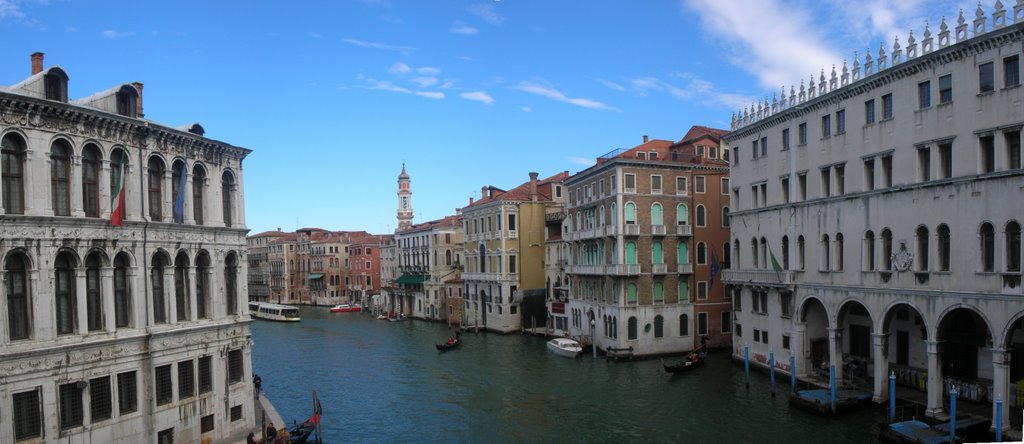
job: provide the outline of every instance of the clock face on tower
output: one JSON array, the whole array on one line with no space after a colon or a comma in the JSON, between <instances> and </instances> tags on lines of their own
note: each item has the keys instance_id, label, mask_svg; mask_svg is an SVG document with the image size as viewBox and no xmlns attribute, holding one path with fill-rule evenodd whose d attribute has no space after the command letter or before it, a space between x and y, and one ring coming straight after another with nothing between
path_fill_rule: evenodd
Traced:
<instances>
[{"instance_id":1,"label":"clock face on tower","mask_svg":"<svg viewBox=\"0 0 1024 444\"><path fill-rule=\"evenodd\" d=\"M402 197L402 208L404 209L408 209L408 201L406 197Z\"/></svg>"}]
</instances>

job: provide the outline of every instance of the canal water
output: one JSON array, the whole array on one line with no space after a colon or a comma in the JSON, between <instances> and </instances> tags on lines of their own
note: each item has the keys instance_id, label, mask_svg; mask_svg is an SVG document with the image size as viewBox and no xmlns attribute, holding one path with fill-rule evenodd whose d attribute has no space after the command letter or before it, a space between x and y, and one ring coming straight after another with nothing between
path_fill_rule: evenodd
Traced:
<instances>
[{"instance_id":1,"label":"canal water","mask_svg":"<svg viewBox=\"0 0 1024 444\"><path fill-rule=\"evenodd\" d=\"M288 324L257 320L252 324L254 372L261 375L263 388L285 421L303 420L311 414L311 390L317 390L322 404L325 442L694 442L865 443L877 441L877 423L884 421L884 413L867 409L838 418L822 419L787 406L788 378L778 378L777 398L772 399L767 374L752 372L749 391L745 387L742 366L733 365L724 351L712 352L705 366L687 374L671 375L664 372L658 360L613 363L587 354L576 359L559 358L546 350L544 338L520 335L464 334L462 348L440 354L433 346L452 334L446 325L412 320L397 323L377 320L365 314L331 313L325 308L301 308L302 323Z\"/></svg>"}]
</instances>

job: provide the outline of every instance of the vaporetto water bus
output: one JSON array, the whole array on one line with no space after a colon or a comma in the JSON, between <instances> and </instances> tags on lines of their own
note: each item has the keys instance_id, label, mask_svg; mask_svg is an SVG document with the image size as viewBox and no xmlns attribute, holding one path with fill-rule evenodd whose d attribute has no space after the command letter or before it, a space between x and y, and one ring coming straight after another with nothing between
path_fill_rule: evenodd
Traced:
<instances>
[{"instance_id":1,"label":"vaporetto water bus","mask_svg":"<svg viewBox=\"0 0 1024 444\"><path fill-rule=\"evenodd\" d=\"M298 322L301 320L298 307L293 306L261 302L250 302L249 305L251 317L273 321L292 322Z\"/></svg>"}]
</instances>

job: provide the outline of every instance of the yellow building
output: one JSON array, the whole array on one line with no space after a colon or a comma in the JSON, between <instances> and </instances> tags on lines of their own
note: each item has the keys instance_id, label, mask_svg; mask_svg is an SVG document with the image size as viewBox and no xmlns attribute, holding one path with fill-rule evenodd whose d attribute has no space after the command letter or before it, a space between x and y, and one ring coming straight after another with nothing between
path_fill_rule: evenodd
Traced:
<instances>
[{"instance_id":1,"label":"yellow building","mask_svg":"<svg viewBox=\"0 0 1024 444\"><path fill-rule=\"evenodd\" d=\"M546 317L546 288L544 244L548 236L544 215L551 211L562 211L565 199L562 182L568 177L568 172L562 172L539 181L537 173L530 173L530 180L508 191L491 186L482 187L480 200L471 202L463 211L465 270L462 275L465 292L466 325L504 333L520 330L525 325L544 324Z\"/></svg>"}]
</instances>

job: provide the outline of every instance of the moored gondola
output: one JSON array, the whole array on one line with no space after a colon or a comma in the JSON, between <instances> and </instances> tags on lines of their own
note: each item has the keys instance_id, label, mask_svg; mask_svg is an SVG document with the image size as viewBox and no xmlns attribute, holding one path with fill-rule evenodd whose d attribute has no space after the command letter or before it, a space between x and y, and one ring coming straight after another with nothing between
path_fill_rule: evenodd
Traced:
<instances>
[{"instance_id":1,"label":"moored gondola","mask_svg":"<svg viewBox=\"0 0 1024 444\"><path fill-rule=\"evenodd\" d=\"M446 351L454 349L461 345L461 340L453 338L447 342L440 344L436 344L437 350L442 351Z\"/></svg>"},{"instance_id":2,"label":"moored gondola","mask_svg":"<svg viewBox=\"0 0 1024 444\"><path fill-rule=\"evenodd\" d=\"M663 358L662 360L663 367L666 373L679 373L688 371L696 368L702 365L707 356L707 348L706 343L708 339L706 335L701 338L701 349L692 352L682 361L675 364L666 364Z\"/></svg>"}]
</instances>

